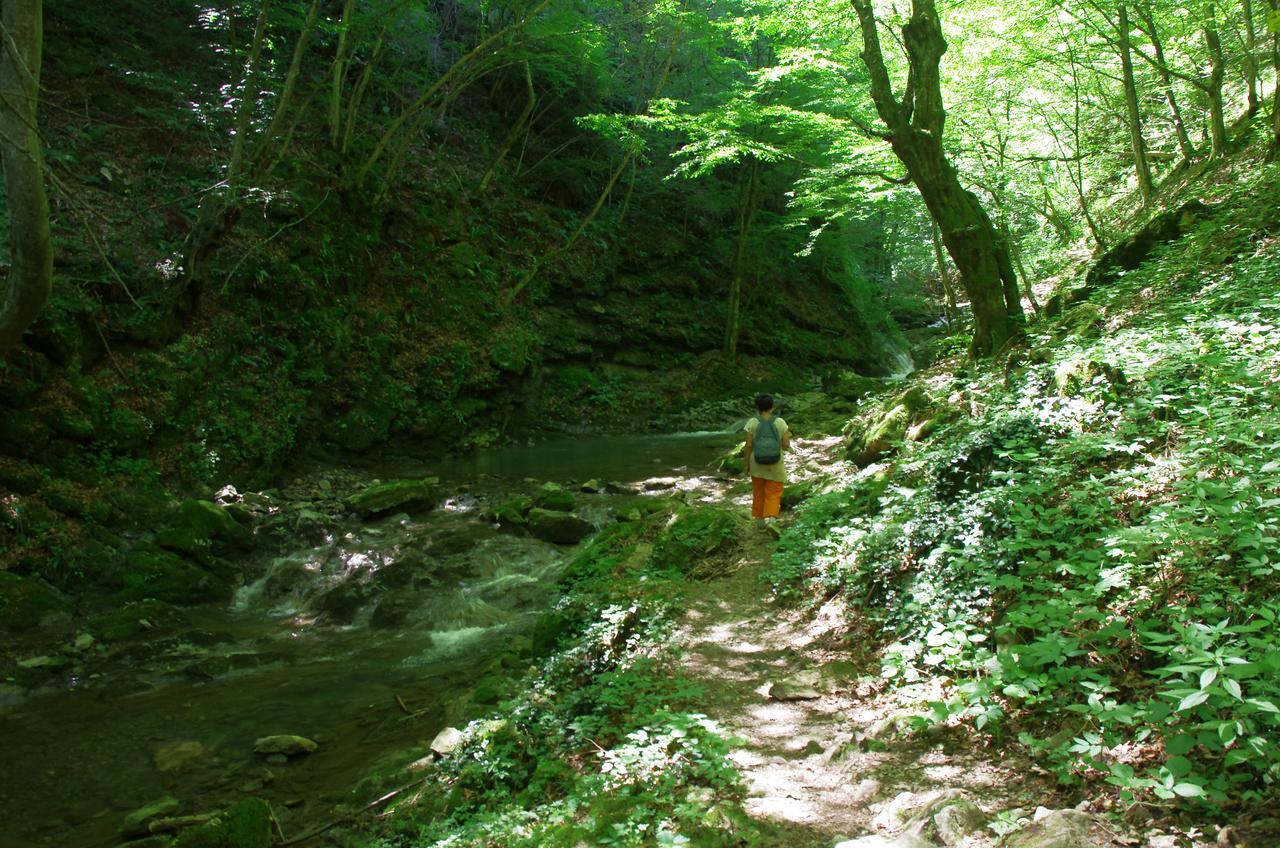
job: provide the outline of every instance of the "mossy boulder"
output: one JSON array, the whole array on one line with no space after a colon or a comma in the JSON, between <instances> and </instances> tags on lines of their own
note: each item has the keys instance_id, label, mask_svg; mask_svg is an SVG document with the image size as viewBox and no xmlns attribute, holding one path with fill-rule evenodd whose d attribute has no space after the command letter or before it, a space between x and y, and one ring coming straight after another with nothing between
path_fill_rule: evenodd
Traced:
<instances>
[{"instance_id":1,"label":"mossy boulder","mask_svg":"<svg viewBox=\"0 0 1280 848\"><path fill-rule=\"evenodd\" d=\"M363 517L367 518L394 512L410 512L427 510L433 507L439 499L438 478L431 477L417 480L400 480L373 484L345 499L344 503L349 509Z\"/></svg>"},{"instance_id":2,"label":"mossy boulder","mask_svg":"<svg viewBox=\"0 0 1280 848\"><path fill-rule=\"evenodd\" d=\"M271 811L267 801L253 798L238 802L217 815L210 822L183 832L173 844L173 848L268 848L272 843Z\"/></svg>"},{"instance_id":3,"label":"mossy boulder","mask_svg":"<svg viewBox=\"0 0 1280 848\"><path fill-rule=\"evenodd\" d=\"M705 572L710 562L729 553L737 547L738 522L734 515L725 510L711 507L684 510L666 527L655 542L649 564L656 569L677 569L686 574L696 575Z\"/></svg>"},{"instance_id":4,"label":"mossy boulder","mask_svg":"<svg viewBox=\"0 0 1280 848\"><path fill-rule=\"evenodd\" d=\"M545 483L534 496L532 500L532 507L556 511L571 512L575 506L575 500L573 494L560 485L553 483Z\"/></svg>"},{"instance_id":5,"label":"mossy boulder","mask_svg":"<svg viewBox=\"0 0 1280 848\"><path fill-rule=\"evenodd\" d=\"M571 513L534 507L527 513L528 528L531 535L542 540L562 545L575 545L593 532L595 528L591 523Z\"/></svg>"},{"instance_id":6,"label":"mossy boulder","mask_svg":"<svg viewBox=\"0 0 1280 848\"><path fill-rule=\"evenodd\" d=\"M241 526L225 508L211 501L192 499L184 502L179 509L184 525L207 538L218 538L239 536L243 531Z\"/></svg>"},{"instance_id":7,"label":"mossy boulder","mask_svg":"<svg viewBox=\"0 0 1280 848\"><path fill-rule=\"evenodd\" d=\"M52 589L34 580L8 572L0 571L0 629L12 632L28 631L39 626L41 621L49 616L70 612L70 604Z\"/></svg>"},{"instance_id":8,"label":"mossy boulder","mask_svg":"<svg viewBox=\"0 0 1280 848\"><path fill-rule=\"evenodd\" d=\"M740 475L745 473L744 446L740 443L734 445L723 453L717 463L718 470L728 475Z\"/></svg>"},{"instance_id":9,"label":"mossy boulder","mask_svg":"<svg viewBox=\"0 0 1280 848\"><path fill-rule=\"evenodd\" d=\"M520 497L507 500L496 506L491 510L490 515L491 520L501 525L515 525L522 526L527 524L527 513L534 507L533 498Z\"/></svg>"},{"instance_id":10,"label":"mossy boulder","mask_svg":"<svg viewBox=\"0 0 1280 848\"><path fill-rule=\"evenodd\" d=\"M861 468L890 455L899 443L908 438L908 433L912 426L933 417L933 401L923 387L913 386L892 397L863 416L851 422L848 431L849 439L846 456Z\"/></svg>"},{"instance_id":11,"label":"mossy boulder","mask_svg":"<svg viewBox=\"0 0 1280 848\"><path fill-rule=\"evenodd\" d=\"M230 585L171 552L149 543L141 543L133 548L126 556L119 582L122 588L117 597L125 602L149 598L169 603L184 604L223 601L230 597Z\"/></svg>"},{"instance_id":12,"label":"mossy boulder","mask_svg":"<svg viewBox=\"0 0 1280 848\"><path fill-rule=\"evenodd\" d=\"M233 517L227 509L211 501L193 499L182 502L175 520L157 534L155 541L161 547L202 560L216 549L224 553L228 548L247 549L253 540L250 531Z\"/></svg>"},{"instance_id":13,"label":"mossy boulder","mask_svg":"<svg viewBox=\"0 0 1280 848\"><path fill-rule=\"evenodd\" d=\"M681 507L681 503L671 498L647 496L634 496L616 502L614 506L614 513L622 521L643 521L655 515L663 515L672 513Z\"/></svg>"}]
</instances>

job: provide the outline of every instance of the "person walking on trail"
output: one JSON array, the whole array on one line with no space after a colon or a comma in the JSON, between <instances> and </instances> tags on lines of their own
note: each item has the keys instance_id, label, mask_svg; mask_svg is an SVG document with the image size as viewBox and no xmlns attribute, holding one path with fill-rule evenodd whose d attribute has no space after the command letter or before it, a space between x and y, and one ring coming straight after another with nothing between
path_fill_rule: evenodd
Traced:
<instances>
[{"instance_id":1,"label":"person walking on trail","mask_svg":"<svg viewBox=\"0 0 1280 848\"><path fill-rule=\"evenodd\" d=\"M751 478L753 491L752 514L753 519L773 519L779 516L783 489L787 478L783 454L790 448L790 433L786 421L774 414L774 399L769 394L760 394L755 399L757 415L746 422L745 429L747 433L744 452L744 466Z\"/></svg>"}]
</instances>

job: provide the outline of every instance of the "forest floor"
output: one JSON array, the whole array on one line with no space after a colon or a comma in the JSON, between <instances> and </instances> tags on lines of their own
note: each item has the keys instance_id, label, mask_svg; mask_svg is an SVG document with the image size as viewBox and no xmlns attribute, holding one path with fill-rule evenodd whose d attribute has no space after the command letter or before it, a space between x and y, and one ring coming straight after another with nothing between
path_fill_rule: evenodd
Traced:
<instances>
[{"instance_id":1,"label":"forest floor","mask_svg":"<svg viewBox=\"0 0 1280 848\"><path fill-rule=\"evenodd\" d=\"M1032 764L1011 759L1006 753L973 748L973 740L958 731L919 736L903 733L942 681L930 680L913 690L890 692L880 683L871 645L852 644L842 623L856 614L836 599L801 609L776 601L762 575L774 548L775 532L760 521L745 528L736 559L729 569L692 592L674 638L682 653L681 672L702 688L701 706L737 744L731 758L748 784L747 812L778 845L824 847L862 835L901 831L926 808L939 809L951 800L970 799L985 813L1012 821L1027 816L1053 796L1052 778ZM792 467L839 474L842 463L834 456L838 439L796 440ZM997 833L988 829L941 841L970 848L994 845ZM718 495L743 513L749 512L750 495L734 484Z\"/></svg>"}]
</instances>

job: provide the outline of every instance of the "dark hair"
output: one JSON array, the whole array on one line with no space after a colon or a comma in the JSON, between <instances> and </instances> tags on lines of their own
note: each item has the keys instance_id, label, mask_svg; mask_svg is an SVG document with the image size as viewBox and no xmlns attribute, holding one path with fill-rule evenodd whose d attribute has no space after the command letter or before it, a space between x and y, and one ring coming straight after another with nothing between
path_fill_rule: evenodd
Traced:
<instances>
[{"instance_id":1,"label":"dark hair","mask_svg":"<svg viewBox=\"0 0 1280 848\"><path fill-rule=\"evenodd\" d=\"M755 407L760 412L770 411L774 405L774 400L772 396L768 394L758 394L755 399Z\"/></svg>"}]
</instances>

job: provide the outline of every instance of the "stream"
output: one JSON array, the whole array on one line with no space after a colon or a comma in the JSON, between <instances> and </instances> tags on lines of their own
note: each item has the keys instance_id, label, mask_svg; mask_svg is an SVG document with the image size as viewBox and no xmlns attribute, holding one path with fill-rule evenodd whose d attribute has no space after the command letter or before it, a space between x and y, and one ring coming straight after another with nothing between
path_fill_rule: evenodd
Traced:
<instances>
[{"instance_id":1,"label":"stream","mask_svg":"<svg viewBox=\"0 0 1280 848\"><path fill-rule=\"evenodd\" d=\"M242 564L248 580L228 603L175 611L174 620L149 621L142 637L118 642L98 638L34 686L0 682L0 848L115 846L125 841L121 823L130 812L164 797L174 798L171 815L198 814L246 797L266 798L290 834L328 817L336 804L364 804L373 788L358 783L371 770L387 773L427 754L435 732L476 712L475 685L493 672L517 677L528 663L528 633L539 612L556 600L556 578L572 549L511 532L485 519L486 508L552 480L575 492L575 513L599 528L612 520L615 503L639 493L661 496L696 487L735 436L730 432L662 436L579 437L530 446L497 448L442 463L390 452L352 467L316 466L282 487L272 509L297 518L276 522L274 539ZM429 476L439 476L447 500L434 510L365 522L325 516L322 505L376 480ZM298 735L320 744L310 756L265 758L252 752L256 738L278 734ZM612 482L611 493L577 493L578 484L593 479ZM79 631L95 636L92 618Z\"/></svg>"}]
</instances>

